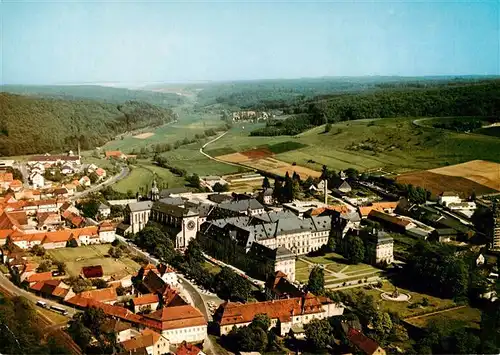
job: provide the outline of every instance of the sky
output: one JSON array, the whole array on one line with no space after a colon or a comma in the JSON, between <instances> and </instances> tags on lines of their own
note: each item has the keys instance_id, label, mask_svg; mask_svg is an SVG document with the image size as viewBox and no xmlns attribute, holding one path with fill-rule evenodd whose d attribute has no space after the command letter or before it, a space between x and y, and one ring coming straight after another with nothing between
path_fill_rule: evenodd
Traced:
<instances>
[{"instance_id":1,"label":"sky","mask_svg":"<svg viewBox=\"0 0 500 355\"><path fill-rule=\"evenodd\" d=\"M230 2L105 1L16 1L2 0L0 4L1 24L1 83L6 84L140 83L242 80L250 79L382 75L413 76L436 75L500 75L500 1L407 1L279 2Z\"/></svg>"}]
</instances>

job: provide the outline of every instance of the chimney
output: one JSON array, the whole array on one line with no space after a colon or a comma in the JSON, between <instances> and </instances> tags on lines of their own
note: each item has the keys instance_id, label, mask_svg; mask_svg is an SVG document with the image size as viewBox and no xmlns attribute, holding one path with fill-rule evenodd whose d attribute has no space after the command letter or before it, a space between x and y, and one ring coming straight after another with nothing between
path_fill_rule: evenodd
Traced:
<instances>
[{"instance_id":1,"label":"chimney","mask_svg":"<svg viewBox=\"0 0 500 355\"><path fill-rule=\"evenodd\" d=\"M326 178L324 181L323 179L324 183L324 203L327 204L328 202L328 198L327 193L328 189L327 187L328 183Z\"/></svg>"}]
</instances>

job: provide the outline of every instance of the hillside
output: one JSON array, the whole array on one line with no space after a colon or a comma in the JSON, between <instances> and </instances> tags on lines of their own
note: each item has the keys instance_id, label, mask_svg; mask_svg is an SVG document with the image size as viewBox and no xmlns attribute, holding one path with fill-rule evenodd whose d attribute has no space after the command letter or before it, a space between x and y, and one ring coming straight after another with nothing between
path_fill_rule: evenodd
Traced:
<instances>
[{"instance_id":1,"label":"hillside","mask_svg":"<svg viewBox=\"0 0 500 355\"><path fill-rule=\"evenodd\" d=\"M170 109L158 107L145 102L129 101L118 105L87 100L64 100L14 95L6 93L0 93L0 115L2 119L0 123L0 156L7 156L60 151L75 150L79 141L82 149L91 149L104 143L120 133L148 126L158 126L171 121L175 115Z\"/></svg>"},{"instance_id":2,"label":"hillside","mask_svg":"<svg viewBox=\"0 0 500 355\"><path fill-rule=\"evenodd\" d=\"M165 93L109 87L94 85L61 85L49 86L13 85L2 85L1 91L15 94L60 99L86 99L104 101L112 103L119 103L130 100L137 101L142 101L161 106L170 107L182 104L186 100L182 97L174 93Z\"/></svg>"},{"instance_id":3,"label":"hillside","mask_svg":"<svg viewBox=\"0 0 500 355\"><path fill-rule=\"evenodd\" d=\"M324 124L326 121L331 122L347 121L367 118L396 117L437 117L460 116L483 116L496 117L500 116L500 80L469 82L470 83L457 82L435 85L417 85L413 87L389 87L382 90L357 93L344 93L317 97L298 104L285 106L283 110L288 113L305 114L290 118L286 121L270 121L266 127L258 130L252 134L266 136L297 134L313 126Z\"/></svg>"}]
</instances>

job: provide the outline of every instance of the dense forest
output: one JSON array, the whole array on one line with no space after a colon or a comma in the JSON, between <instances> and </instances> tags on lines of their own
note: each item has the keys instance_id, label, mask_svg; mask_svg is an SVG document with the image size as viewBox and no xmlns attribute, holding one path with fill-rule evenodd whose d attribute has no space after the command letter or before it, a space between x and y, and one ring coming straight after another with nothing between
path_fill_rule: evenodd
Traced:
<instances>
[{"instance_id":1,"label":"dense forest","mask_svg":"<svg viewBox=\"0 0 500 355\"><path fill-rule=\"evenodd\" d=\"M6 156L75 150L79 141L82 149L91 149L104 143L120 133L148 126L156 126L169 122L174 119L174 113L169 109L156 106L145 102L129 101L119 104L105 103L87 100L62 100L22 96L4 93L0 93L0 114L2 118L0 122L0 156Z\"/></svg>"},{"instance_id":2,"label":"dense forest","mask_svg":"<svg viewBox=\"0 0 500 355\"><path fill-rule=\"evenodd\" d=\"M104 101L114 103L120 103L126 101L144 101L156 105L169 107L182 104L184 101L184 97L171 93L167 93L139 90L131 90L127 89L94 85L69 85L47 86L15 85L3 85L1 91L22 95L43 97L59 99L86 99Z\"/></svg>"},{"instance_id":3,"label":"dense forest","mask_svg":"<svg viewBox=\"0 0 500 355\"><path fill-rule=\"evenodd\" d=\"M261 111L273 109L280 109L300 104L312 99L316 100L317 96L326 95L365 92L376 92L389 89L424 88L440 86L453 86L479 82L486 77L391 77L374 76L370 77L336 77L264 80L250 81L239 81L220 83L201 84L186 89L198 91L197 100L200 106L218 104L228 107L237 107L243 109L255 109Z\"/></svg>"},{"instance_id":4,"label":"dense forest","mask_svg":"<svg viewBox=\"0 0 500 355\"><path fill-rule=\"evenodd\" d=\"M267 127L254 131L253 135L280 135L296 134L308 128L326 123L367 118L396 117L439 117L462 116L481 116L496 117L500 116L500 80L487 81L444 85L416 87L392 88L376 91L357 93L348 93L322 96L299 103L281 107L285 113L299 115L291 118L289 122L285 122L276 120L268 122ZM307 119L304 118L303 114L307 115Z\"/></svg>"}]
</instances>

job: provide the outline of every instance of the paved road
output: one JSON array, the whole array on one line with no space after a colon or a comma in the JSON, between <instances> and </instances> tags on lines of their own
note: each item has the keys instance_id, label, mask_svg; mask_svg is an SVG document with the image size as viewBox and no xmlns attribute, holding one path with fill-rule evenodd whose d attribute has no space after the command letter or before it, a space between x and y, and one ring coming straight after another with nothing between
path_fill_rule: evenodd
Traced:
<instances>
[{"instance_id":1,"label":"paved road","mask_svg":"<svg viewBox=\"0 0 500 355\"><path fill-rule=\"evenodd\" d=\"M244 167L248 169L249 167L241 164L228 162L226 161L221 160L209 155L203 151L205 147L221 138L229 132L230 131L227 131L222 134L214 139L204 144L199 150L200 153L210 159L224 164L240 167Z\"/></svg>"},{"instance_id":2,"label":"paved road","mask_svg":"<svg viewBox=\"0 0 500 355\"><path fill-rule=\"evenodd\" d=\"M103 188L111 185L126 177L129 174L130 170L127 166L123 166L122 169L119 174L116 175L97 185L92 186L88 189L79 193L75 193L70 199L71 200L75 200L82 197L86 196L86 195L100 190Z\"/></svg>"},{"instance_id":3,"label":"paved road","mask_svg":"<svg viewBox=\"0 0 500 355\"><path fill-rule=\"evenodd\" d=\"M18 287L11 282L5 275L0 273L0 289L5 289L9 293L16 296L22 296L26 298L30 301L34 303L40 300L46 302L48 305L62 307L68 311L68 317L72 316L77 312L74 308L63 305L57 302L52 301L41 297L36 296L36 295Z\"/></svg>"}]
</instances>

